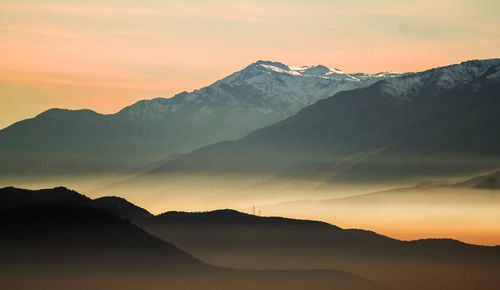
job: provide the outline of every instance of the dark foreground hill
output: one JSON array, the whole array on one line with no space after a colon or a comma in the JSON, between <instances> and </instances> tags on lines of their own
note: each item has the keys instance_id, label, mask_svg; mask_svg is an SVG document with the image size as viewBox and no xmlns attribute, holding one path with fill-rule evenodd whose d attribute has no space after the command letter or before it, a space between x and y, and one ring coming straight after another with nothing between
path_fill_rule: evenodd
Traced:
<instances>
[{"instance_id":1,"label":"dark foreground hill","mask_svg":"<svg viewBox=\"0 0 500 290\"><path fill-rule=\"evenodd\" d=\"M455 240L445 239L420 240L407 242L397 240L368 231L360 230L346 230L326 223L273 217L262 217L246 214L231 210L196 213L169 212L144 220L139 223L146 230L213 264L242 268L304 269L313 268L340 269L359 274L372 280L396 289L493 289L500 286L500 279L494 270L500 268L500 247L488 247L465 244Z\"/></svg>"},{"instance_id":2,"label":"dark foreground hill","mask_svg":"<svg viewBox=\"0 0 500 290\"><path fill-rule=\"evenodd\" d=\"M246 289L357 289L384 289L376 284L357 276L345 272L328 270L318 271L254 271L234 270L207 265L169 243L149 234L137 226L110 212L90 206L69 204L65 200L51 205L44 199L42 204L18 206L0 210L0 278L2 282L2 289ZM19 196L24 197L33 193L28 191L18 190ZM66 195L71 195L70 191L66 191ZM5 207L5 199L1 202ZM51 190L43 191L50 194Z\"/></svg>"},{"instance_id":3,"label":"dark foreground hill","mask_svg":"<svg viewBox=\"0 0 500 290\"><path fill-rule=\"evenodd\" d=\"M133 219L134 224L108 211L87 205L77 205L55 199L50 204L41 197L60 190L80 200L83 196L63 188L35 192L40 203L28 198L34 191L7 188L23 200L31 200L30 205L6 206L7 199L3 199L0 220L2 259L0 276L14 288L47 289L36 285L50 285L52 289L65 289L74 284L83 289L256 289L378 289L375 283L394 289L449 289L466 290L497 289L500 284L497 270L500 266L500 248L471 245L448 239L434 239L405 242L363 230L347 230L322 222L250 215L231 210L223 210L201 213L169 212L156 216L144 216ZM202 263L188 254L190 254L210 264L227 267L221 268ZM333 269L325 271L313 271L309 269ZM254 270L232 270L228 268L247 269ZM61 197L66 194L55 193Z\"/></svg>"},{"instance_id":4,"label":"dark foreground hill","mask_svg":"<svg viewBox=\"0 0 500 290\"><path fill-rule=\"evenodd\" d=\"M133 204L122 198L113 196L109 196L98 198L93 200L75 191L62 187L58 187L50 189L34 190L30 190L11 187L0 188L0 210L24 206L37 205L54 205L52 204L87 206L104 210L115 214L123 218L130 219L135 219L153 216L148 211Z\"/></svg>"},{"instance_id":5,"label":"dark foreground hill","mask_svg":"<svg viewBox=\"0 0 500 290\"><path fill-rule=\"evenodd\" d=\"M2 231L1 240L3 261L16 264L29 262L33 263L37 262L51 264L57 261L67 263L68 267L85 268L85 264L98 265L109 267L109 263L119 262L113 267L136 270L145 266L144 262L173 267L198 267L205 266L201 262L173 246L149 234L137 226L111 213L87 206L63 205L51 205L25 206L0 211L0 220Z\"/></svg>"}]
</instances>

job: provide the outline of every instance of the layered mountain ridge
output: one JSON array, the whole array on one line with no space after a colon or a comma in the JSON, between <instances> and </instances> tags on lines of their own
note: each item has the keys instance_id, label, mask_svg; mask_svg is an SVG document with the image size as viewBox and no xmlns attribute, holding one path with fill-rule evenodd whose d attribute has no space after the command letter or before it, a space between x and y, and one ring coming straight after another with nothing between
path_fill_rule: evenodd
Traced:
<instances>
[{"instance_id":1,"label":"layered mountain ridge","mask_svg":"<svg viewBox=\"0 0 500 290\"><path fill-rule=\"evenodd\" d=\"M85 196L63 187L33 191L10 187L0 189L0 228L3 234L0 238L0 276L4 287L8 289L188 289L267 289L271 290L278 289L345 289L359 290L364 289L382 290L386 288L353 274L336 270L278 271L262 270L258 271L238 270L213 266L204 263L172 244L148 233L130 221L119 217L111 208L100 208L93 203L81 203L91 200ZM121 204L129 204L137 210L147 211L125 201L121 200ZM135 216L134 219L148 219L152 216Z\"/></svg>"},{"instance_id":2,"label":"layered mountain ridge","mask_svg":"<svg viewBox=\"0 0 500 290\"><path fill-rule=\"evenodd\" d=\"M239 140L223 142L205 147L172 161L157 169L154 173L183 172L235 173L264 172L285 176L358 179L379 177L384 174L392 176L402 174L412 175L445 173L454 174L477 170L490 170L498 168L500 157L500 140L497 133L500 129L500 59L471 61L380 81L366 88L340 92L333 96L307 107L288 119L255 131Z\"/></svg>"},{"instance_id":3,"label":"layered mountain ridge","mask_svg":"<svg viewBox=\"0 0 500 290\"><path fill-rule=\"evenodd\" d=\"M108 170L119 170L136 167L165 158L170 154L188 152L204 145L224 140L240 138L251 131L274 123L294 114L302 108L317 101L331 96L340 91L369 86L378 80L394 77L396 73L378 74L348 74L324 66L290 67L277 62L259 61L207 87L189 93L183 92L171 98L161 98L140 101L123 109L116 114L104 115L88 110L75 110L51 109L33 118L18 122L0 131L0 158L4 161L0 167L0 172L16 174L77 172L84 173Z\"/></svg>"},{"instance_id":4,"label":"layered mountain ridge","mask_svg":"<svg viewBox=\"0 0 500 290\"><path fill-rule=\"evenodd\" d=\"M96 208L94 204L74 203L91 199L63 187L32 191L9 187L0 189L1 219L0 226L5 234L0 239L0 265L2 281L17 288L42 289L34 286L43 281L44 288L65 289L75 281L78 289L108 289L110 284L123 289L160 289L255 289L311 289L386 289L379 284L394 289L493 289L500 282L496 271L499 262L500 248L472 245L449 239L431 239L411 241L401 241L366 230L345 229L323 222L251 215L233 210L219 210L208 212L168 212L155 216L137 216L130 220L123 219L107 208ZM189 254L208 262L227 267L252 270L235 270L206 265ZM398 268L398 276L394 275L394 268ZM338 269L320 271L310 269Z\"/></svg>"}]
</instances>

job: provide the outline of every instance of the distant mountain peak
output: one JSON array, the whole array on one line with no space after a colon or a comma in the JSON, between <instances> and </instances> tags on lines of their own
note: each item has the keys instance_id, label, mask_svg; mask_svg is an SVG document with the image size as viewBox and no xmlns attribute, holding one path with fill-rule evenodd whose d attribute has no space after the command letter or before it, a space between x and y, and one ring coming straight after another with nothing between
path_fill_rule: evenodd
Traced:
<instances>
[{"instance_id":1,"label":"distant mountain peak","mask_svg":"<svg viewBox=\"0 0 500 290\"><path fill-rule=\"evenodd\" d=\"M241 138L253 130L264 127L285 119L307 106L343 91L367 87L380 80L395 76L360 74L349 74L324 65L302 66L290 66L279 62L260 60L236 72L207 86L191 92L183 92L170 98L158 98L136 102L114 114L99 114L90 110L75 110L51 109L32 119L21 121L0 132L0 143L4 145L0 156L13 162L0 164L0 172L12 172L13 168L25 172L41 172L45 175L48 167L56 173L71 171L76 172L95 172L96 168L103 171L118 171L141 167L165 158L171 153L185 153L205 145L221 141ZM58 160L47 164L46 160Z\"/></svg>"},{"instance_id":2,"label":"distant mountain peak","mask_svg":"<svg viewBox=\"0 0 500 290\"><path fill-rule=\"evenodd\" d=\"M363 81L378 80L400 76L399 73L391 71L387 72L369 73L347 73L337 68L334 68L319 64L320 65L315 65L293 66L284 64L280 62L260 60L233 74L228 78L236 77L241 80L248 79L261 75L270 74L285 75L293 77L304 77L310 79L321 79L333 81L341 81L358 82Z\"/></svg>"},{"instance_id":3,"label":"distant mountain peak","mask_svg":"<svg viewBox=\"0 0 500 290\"><path fill-rule=\"evenodd\" d=\"M284 70L290 70L290 67L284 64L279 62L269 61L260 60L255 63L252 65L268 66L278 68ZM250 66L252 66L251 64Z\"/></svg>"},{"instance_id":4,"label":"distant mountain peak","mask_svg":"<svg viewBox=\"0 0 500 290\"><path fill-rule=\"evenodd\" d=\"M306 75L325 75L337 73L338 74L345 74L345 73L337 69L332 69L323 65L315 65L317 66L305 67L305 69L302 73Z\"/></svg>"},{"instance_id":5,"label":"distant mountain peak","mask_svg":"<svg viewBox=\"0 0 500 290\"><path fill-rule=\"evenodd\" d=\"M268 61L260 60L250 65L242 71L253 70L257 69L263 72L271 72L282 73L299 76L325 76L337 74L343 75L347 75L346 73L340 70L335 68L331 68L324 65L317 65L295 66L289 66L280 62Z\"/></svg>"},{"instance_id":6,"label":"distant mountain peak","mask_svg":"<svg viewBox=\"0 0 500 290\"><path fill-rule=\"evenodd\" d=\"M74 110L58 108L51 108L37 115L36 117L45 118L60 119L70 115L73 116L84 117L82 118L89 117L100 116L101 114L89 109L80 109Z\"/></svg>"}]
</instances>

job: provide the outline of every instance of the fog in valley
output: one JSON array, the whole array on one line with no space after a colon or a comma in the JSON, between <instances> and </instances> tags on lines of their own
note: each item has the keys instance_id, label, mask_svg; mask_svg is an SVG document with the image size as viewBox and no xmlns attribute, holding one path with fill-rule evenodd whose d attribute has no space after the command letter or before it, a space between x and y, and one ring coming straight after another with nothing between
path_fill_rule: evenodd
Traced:
<instances>
[{"instance_id":1,"label":"fog in valley","mask_svg":"<svg viewBox=\"0 0 500 290\"><path fill-rule=\"evenodd\" d=\"M470 243L486 245L495 245L500 243L500 188L478 188L464 181L477 176L446 178L417 182L413 179L398 183L381 182L374 184L364 182L359 184L343 182L336 183L295 179L271 178L267 176L217 175L159 175L142 173L136 174L123 174L111 176L94 175L76 176L71 175L22 177L0 180L0 186L16 186L29 189L50 188L63 185L94 198L105 196L119 196L156 214L171 211L206 211L229 208L252 214L267 216L284 216L294 218L324 221L343 228L353 228L371 230L397 239L410 240L429 238L451 238Z\"/></svg>"}]
</instances>

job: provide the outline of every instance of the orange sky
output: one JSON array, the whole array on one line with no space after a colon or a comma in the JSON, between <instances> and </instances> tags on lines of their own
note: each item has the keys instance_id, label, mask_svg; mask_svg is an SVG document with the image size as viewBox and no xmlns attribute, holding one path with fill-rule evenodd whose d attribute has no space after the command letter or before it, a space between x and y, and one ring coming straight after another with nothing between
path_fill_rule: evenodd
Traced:
<instances>
[{"instance_id":1,"label":"orange sky","mask_svg":"<svg viewBox=\"0 0 500 290\"><path fill-rule=\"evenodd\" d=\"M33 116L50 107L75 108L90 108L103 113L111 113L140 99L163 96L168 97L185 90L189 91L206 85L259 59L280 61L292 65L322 64L349 72L416 71L471 59L500 57L500 51L500 2L496 0L418 0L384 1L362 0L353 1L339 0L285 0L265 1L261 0L131 1L124 0L96 1L53 0L21 1L3 0L0 4L0 127L4 127L16 121Z\"/></svg>"}]
</instances>

